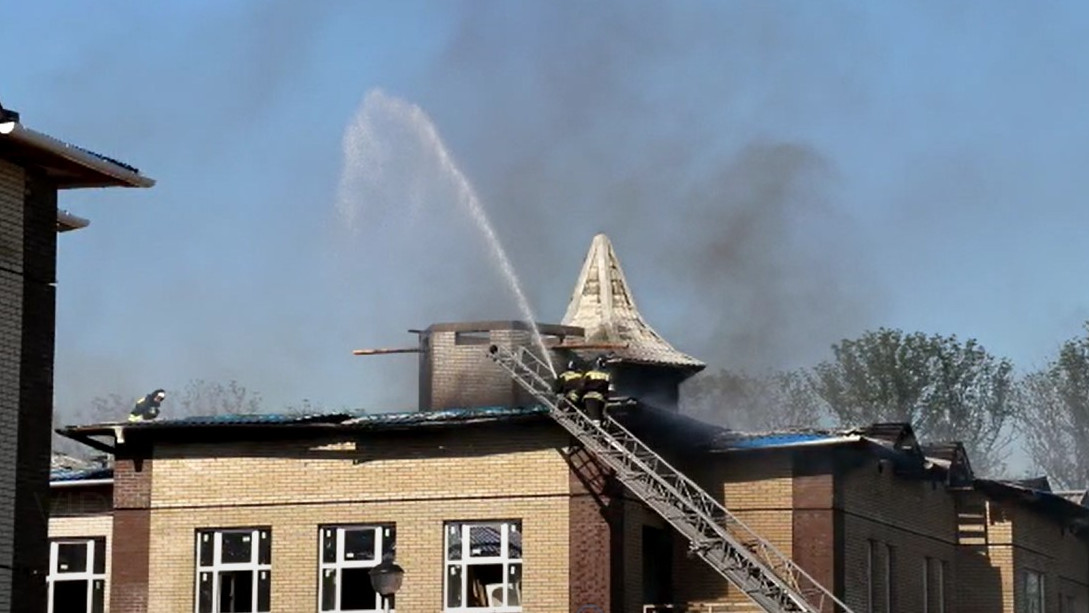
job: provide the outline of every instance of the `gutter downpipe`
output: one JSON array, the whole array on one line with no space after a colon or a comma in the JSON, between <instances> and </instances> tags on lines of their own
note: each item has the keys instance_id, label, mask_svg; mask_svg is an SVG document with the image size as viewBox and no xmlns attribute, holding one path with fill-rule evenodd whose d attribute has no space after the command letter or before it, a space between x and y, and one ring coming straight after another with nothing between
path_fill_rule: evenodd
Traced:
<instances>
[{"instance_id":1,"label":"gutter downpipe","mask_svg":"<svg viewBox=\"0 0 1089 613\"><path fill-rule=\"evenodd\" d=\"M115 482L112 478L106 479L102 479L67 480L61 481L50 481L50 488L57 488L83 486L87 487L105 485L111 485Z\"/></svg>"},{"instance_id":2,"label":"gutter downpipe","mask_svg":"<svg viewBox=\"0 0 1089 613\"><path fill-rule=\"evenodd\" d=\"M45 150L77 164L93 170L126 184L131 187L151 187L155 184L155 180L131 171L47 135L29 129L14 121L0 123L0 135L9 137L17 142L33 146Z\"/></svg>"}]
</instances>

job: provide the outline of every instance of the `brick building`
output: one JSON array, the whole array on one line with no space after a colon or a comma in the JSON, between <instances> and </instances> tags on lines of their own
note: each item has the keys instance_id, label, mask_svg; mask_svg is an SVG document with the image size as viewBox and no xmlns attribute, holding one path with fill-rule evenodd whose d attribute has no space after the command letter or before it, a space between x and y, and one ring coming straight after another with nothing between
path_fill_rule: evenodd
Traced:
<instances>
[{"instance_id":1,"label":"brick building","mask_svg":"<svg viewBox=\"0 0 1089 613\"><path fill-rule=\"evenodd\" d=\"M49 492L49 456L52 418L56 259L57 232L85 226L87 222L57 209L59 190L112 186L147 187L154 183L128 166L29 129L20 123L18 114L0 107L0 342L4 348L0 355L0 472L0 611L41 611L45 596L47 518L41 507Z\"/></svg>"},{"instance_id":2,"label":"brick building","mask_svg":"<svg viewBox=\"0 0 1089 613\"><path fill-rule=\"evenodd\" d=\"M113 613L245 611L381 611L384 603L403 613L444 612L687 611L705 613L758 610L690 551L685 540L486 359L489 344L535 345L527 325L515 321L434 325L420 333L420 410L402 413L188 417L150 422L70 426L60 432L114 457L109 485L99 473L58 473L54 485L54 554L61 543L109 553L104 575L81 576L88 595L83 611L95 611L95 582L105 578L103 601ZM735 432L698 421L675 411L668 388L651 403L629 400L614 404L611 415L857 612L1089 612L1089 512L1082 493L1052 493L1045 482L1017 483L977 479L962 447L955 443L920 446L909 424L878 424L847 431ZM625 309L597 308L599 322L541 327L548 350L585 352L592 343L616 344L614 367L664 370L656 385L676 385L694 367L682 354L647 360L673 348L641 322L610 245L601 236L588 259L606 265L583 270L574 298L592 305L629 304ZM372 592L366 572L388 555L405 569L404 585L389 604ZM101 504L103 491L110 491L109 522Z\"/></svg>"}]
</instances>

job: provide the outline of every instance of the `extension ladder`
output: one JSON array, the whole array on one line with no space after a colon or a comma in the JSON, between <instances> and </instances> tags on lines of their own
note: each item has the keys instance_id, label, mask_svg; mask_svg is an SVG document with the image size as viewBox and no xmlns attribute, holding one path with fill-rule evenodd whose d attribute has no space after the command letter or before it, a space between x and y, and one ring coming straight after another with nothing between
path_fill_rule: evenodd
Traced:
<instances>
[{"instance_id":1,"label":"extension ladder","mask_svg":"<svg viewBox=\"0 0 1089 613\"><path fill-rule=\"evenodd\" d=\"M667 462L616 421L607 418L596 424L579 409L552 391L552 369L526 346L513 350L493 345L489 349L489 357L510 374L514 380L549 409L550 416L607 466L627 488L689 540L691 550L767 612L852 613L848 607L797 565L749 528L714 498Z\"/></svg>"}]
</instances>

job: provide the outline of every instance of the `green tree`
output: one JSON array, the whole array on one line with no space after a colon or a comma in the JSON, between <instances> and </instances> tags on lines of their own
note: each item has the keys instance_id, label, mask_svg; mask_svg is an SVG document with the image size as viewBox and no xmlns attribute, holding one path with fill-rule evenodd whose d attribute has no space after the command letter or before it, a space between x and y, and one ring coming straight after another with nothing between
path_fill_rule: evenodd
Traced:
<instances>
[{"instance_id":1,"label":"green tree","mask_svg":"<svg viewBox=\"0 0 1089 613\"><path fill-rule=\"evenodd\" d=\"M1019 392L1025 447L1036 469L1042 471L1057 487L1080 488L1089 485L1089 323L1085 325L1087 336L1069 339L1061 345L1057 357L1050 361L1045 368L1025 376L1020 383Z\"/></svg>"},{"instance_id":2,"label":"green tree","mask_svg":"<svg viewBox=\"0 0 1089 613\"><path fill-rule=\"evenodd\" d=\"M920 439L936 441L962 441L975 468L980 473L1000 472L1009 453L1018 404L1014 397L1013 365L1007 360L993 357L975 340L960 341L956 336L929 335L919 332L907 334L899 330L882 328L866 332L856 340L844 340L833 346L834 358L815 367L810 376L811 388L842 426L856 426L879 422L910 422Z\"/></svg>"}]
</instances>

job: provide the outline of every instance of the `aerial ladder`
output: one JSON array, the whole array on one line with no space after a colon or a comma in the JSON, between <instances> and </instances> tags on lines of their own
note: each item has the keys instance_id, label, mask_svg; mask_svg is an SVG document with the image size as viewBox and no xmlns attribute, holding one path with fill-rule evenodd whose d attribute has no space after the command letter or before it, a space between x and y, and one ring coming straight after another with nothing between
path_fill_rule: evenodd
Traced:
<instances>
[{"instance_id":1,"label":"aerial ladder","mask_svg":"<svg viewBox=\"0 0 1089 613\"><path fill-rule=\"evenodd\" d=\"M488 355L522 387L548 408L550 416L607 466L628 489L688 539L690 550L767 612L853 613L847 606L796 564L748 527L713 497L648 447L617 421L607 418L596 424L574 405L553 392L551 367L526 346L513 349L492 345Z\"/></svg>"}]
</instances>

